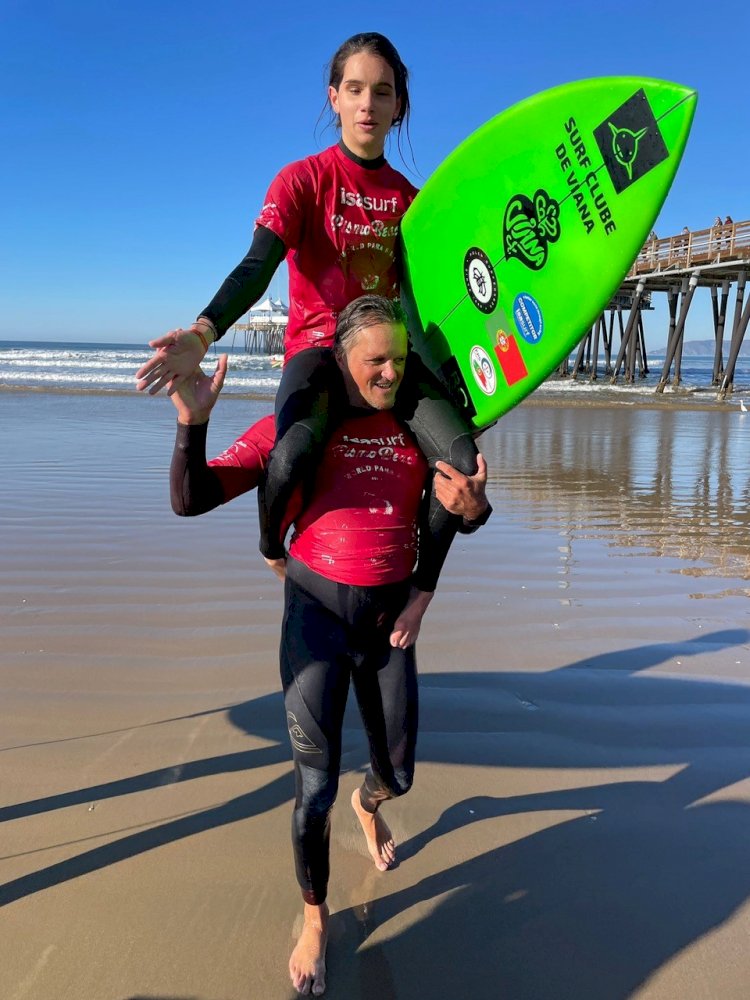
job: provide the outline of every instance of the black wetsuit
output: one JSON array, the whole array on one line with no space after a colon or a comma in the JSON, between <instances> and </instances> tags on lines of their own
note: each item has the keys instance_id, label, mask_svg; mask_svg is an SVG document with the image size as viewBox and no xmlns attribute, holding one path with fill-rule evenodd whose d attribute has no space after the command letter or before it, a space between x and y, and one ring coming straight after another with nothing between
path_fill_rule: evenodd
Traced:
<instances>
[{"instance_id":1,"label":"black wetsuit","mask_svg":"<svg viewBox=\"0 0 750 1000\"><path fill-rule=\"evenodd\" d=\"M390 647L389 638L395 619L404 606L409 593L409 581L375 587L357 587L328 580L296 560L288 558L285 588L285 606L280 653L281 676L295 768L295 807L292 820L292 837L297 877L306 903L321 904L326 898L329 870L330 813L337 795L340 769L343 717L351 678L370 747L370 762L359 797L364 808L374 813L381 801L406 793L412 785L417 728L417 673L414 647L404 650Z\"/></svg>"},{"instance_id":2,"label":"black wetsuit","mask_svg":"<svg viewBox=\"0 0 750 1000\"><path fill-rule=\"evenodd\" d=\"M295 805L292 821L292 836L297 877L306 902L319 904L325 900L329 873L329 843L330 813L338 791L343 715L351 678L370 745L370 766L359 792L363 807L373 813L381 801L408 792L413 779L418 710L415 648L403 650L390 647L389 638L396 618L407 602L412 578L376 586L354 586L329 580L292 557L287 560L284 616L280 649L281 678L295 767ZM173 510L183 516L198 515L225 501L218 469L206 466L206 425L178 426L170 474ZM258 477L258 461L249 448L243 450L248 463L243 483L232 483L231 497L253 488ZM490 507L475 523L461 521L460 531L472 532L489 518ZM233 469L241 478L244 470Z\"/></svg>"}]
</instances>

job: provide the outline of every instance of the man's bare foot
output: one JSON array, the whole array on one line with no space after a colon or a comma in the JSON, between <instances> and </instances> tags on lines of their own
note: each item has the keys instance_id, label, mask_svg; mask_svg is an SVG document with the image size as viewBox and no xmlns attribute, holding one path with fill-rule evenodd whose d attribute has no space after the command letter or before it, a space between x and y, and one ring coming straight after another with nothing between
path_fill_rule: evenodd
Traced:
<instances>
[{"instance_id":1,"label":"man's bare foot","mask_svg":"<svg viewBox=\"0 0 750 1000\"><path fill-rule=\"evenodd\" d=\"M352 795L351 802L354 810L361 823L367 842L368 849L379 871L385 871L392 867L396 858L396 846L390 830L379 812L371 813L364 809L361 803L359 788Z\"/></svg>"},{"instance_id":2,"label":"man's bare foot","mask_svg":"<svg viewBox=\"0 0 750 1000\"><path fill-rule=\"evenodd\" d=\"M314 905L305 903L304 908L304 922L302 931L290 958L289 967L292 984L300 995L322 995L325 990L325 960L329 912L326 904Z\"/></svg>"},{"instance_id":3,"label":"man's bare foot","mask_svg":"<svg viewBox=\"0 0 750 1000\"><path fill-rule=\"evenodd\" d=\"M422 591L412 587L406 605L396 620L390 638L391 646L405 649L413 645L416 641L420 630L422 619L435 593Z\"/></svg>"}]
</instances>

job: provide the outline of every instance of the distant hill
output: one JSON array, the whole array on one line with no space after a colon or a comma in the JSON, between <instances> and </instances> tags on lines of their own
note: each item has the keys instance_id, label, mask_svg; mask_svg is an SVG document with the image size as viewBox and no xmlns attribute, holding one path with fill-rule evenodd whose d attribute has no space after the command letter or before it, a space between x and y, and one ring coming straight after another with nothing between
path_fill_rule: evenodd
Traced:
<instances>
[{"instance_id":1,"label":"distant hill","mask_svg":"<svg viewBox=\"0 0 750 1000\"><path fill-rule=\"evenodd\" d=\"M683 347L683 357L713 357L716 342L712 339L705 340L699 340L685 341ZM654 358L666 356L666 344L665 346L647 351L649 356ZM743 343L740 353L741 357L750 357L750 344L747 337ZM728 355L730 344L730 340L724 340L724 359Z\"/></svg>"}]
</instances>

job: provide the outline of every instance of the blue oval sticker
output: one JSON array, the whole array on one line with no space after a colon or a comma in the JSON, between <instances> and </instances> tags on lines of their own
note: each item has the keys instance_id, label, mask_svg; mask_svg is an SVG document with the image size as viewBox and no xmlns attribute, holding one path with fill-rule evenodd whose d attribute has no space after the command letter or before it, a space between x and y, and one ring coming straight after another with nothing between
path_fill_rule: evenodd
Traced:
<instances>
[{"instance_id":1,"label":"blue oval sticker","mask_svg":"<svg viewBox=\"0 0 750 1000\"><path fill-rule=\"evenodd\" d=\"M521 293L514 299L513 314L516 325L522 337L529 343L533 344L538 342L542 337L544 324L541 308L535 299L529 293Z\"/></svg>"}]
</instances>

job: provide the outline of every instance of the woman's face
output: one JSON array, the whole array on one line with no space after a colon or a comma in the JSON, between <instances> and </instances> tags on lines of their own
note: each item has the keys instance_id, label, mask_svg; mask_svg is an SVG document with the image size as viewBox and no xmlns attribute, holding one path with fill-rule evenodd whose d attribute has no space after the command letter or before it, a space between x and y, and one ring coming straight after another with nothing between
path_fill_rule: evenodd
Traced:
<instances>
[{"instance_id":1,"label":"woman's face","mask_svg":"<svg viewBox=\"0 0 750 1000\"><path fill-rule=\"evenodd\" d=\"M329 87L329 97L333 110L340 118L343 142L352 152L364 159L373 159L382 155L387 134L400 110L401 101L396 95L394 71L384 59L367 51L363 51L350 56L346 61L341 82L338 88Z\"/></svg>"}]
</instances>

